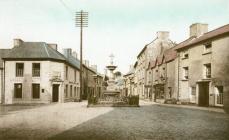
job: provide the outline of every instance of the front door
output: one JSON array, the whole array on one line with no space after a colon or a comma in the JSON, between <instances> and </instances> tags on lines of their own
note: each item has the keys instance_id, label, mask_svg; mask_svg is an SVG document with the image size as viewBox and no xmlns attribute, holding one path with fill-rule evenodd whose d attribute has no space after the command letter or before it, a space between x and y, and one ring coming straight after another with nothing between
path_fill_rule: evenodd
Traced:
<instances>
[{"instance_id":1,"label":"front door","mask_svg":"<svg viewBox=\"0 0 229 140\"><path fill-rule=\"evenodd\" d=\"M59 96L59 85L57 84L53 84L52 97L52 102L58 102Z\"/></svg>"},{"instance_id":2,"label":"front door","mask_svg":"<svg viewBox=\"0 0 229 140\"><path fill-rule=\"evenodd\" d=\"M200 83L199 84L199 106L209 106L209 82L202 82Z\"/></svg>"}]
</instances>

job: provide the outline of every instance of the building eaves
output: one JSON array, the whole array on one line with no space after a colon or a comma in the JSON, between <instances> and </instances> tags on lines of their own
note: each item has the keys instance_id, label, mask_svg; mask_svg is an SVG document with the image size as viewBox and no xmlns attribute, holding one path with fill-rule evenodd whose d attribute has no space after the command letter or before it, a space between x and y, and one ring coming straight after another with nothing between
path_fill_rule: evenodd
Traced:
<instances>
[{"instance_id":1,"label":"building eaves","mask_svg":"<svg viewBox=\"0 0 229 140\"><path fill-rule=\"evenodd\" d=\"M148 44L146 45L145 45L143 49L141 51L137 56L137 58L139 58L143 52L147 49Z\"/></svg>"},{"instance_id":2,"label":"building eaves","mask_svg":"<svg viewBox=\"0 0 229 140\"><path fill-rule=\"evenodd\" d=\"M10 50L10 49L0 49L0 68L3 68L3 59L1 59L5 57L9 54Z\"/></svg>"},{"instance_id":3,"label":"building eaves","mask_svg":"<svg viewBox=\"0 0 229 140\"><path fill-rule=\"evenodd\" d=\"M225 35L229 35L229 24L223 26L208 32L203 34L203 35L195 39L194 39L188 43L184 45L182 45L184 46L176 49L179 51L181 49L190 47L194 45L198 44L202 42L205 42L211 39L219 37Z\"/></svg>"}]
</instances>

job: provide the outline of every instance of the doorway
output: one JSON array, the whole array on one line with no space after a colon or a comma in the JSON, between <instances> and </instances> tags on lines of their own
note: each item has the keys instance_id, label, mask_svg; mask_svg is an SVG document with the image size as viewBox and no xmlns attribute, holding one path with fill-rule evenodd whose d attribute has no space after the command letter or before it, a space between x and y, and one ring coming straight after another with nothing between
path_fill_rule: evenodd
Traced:
<instances>
[{"instance_id":1,"label":"doorway","mask_svg":"<svg viewBox=\"0 0 229 140\"><path fill-rule=\"evenodd\" d=\"M52 95L52 102L58 102L59 98L59 84L53 84Z\"/></svg>"},{"instance_id":2,"label":"doorway","mask_svg":"<svg viewBox=\"0 0 229 140\"><path fill-rule=\"evenodd\" d=\"M198 105L201 106L209 106L209 82L201 82L197 84L199 85L199 90L198 94L199 92L199 97L198 98L199 102Z\"/></svg>"}]
</instances>

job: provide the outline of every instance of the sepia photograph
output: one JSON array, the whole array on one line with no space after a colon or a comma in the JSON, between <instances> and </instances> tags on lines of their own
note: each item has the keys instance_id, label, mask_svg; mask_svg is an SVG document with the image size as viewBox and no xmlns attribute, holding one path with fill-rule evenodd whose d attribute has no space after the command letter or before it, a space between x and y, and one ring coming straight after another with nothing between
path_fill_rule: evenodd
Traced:
<instances>
[{"instance_id":1,"label":"sepia photograph","mask_svg":"<svg viewBox=\"0 0 229 140\"><path fill-rule=\"evenodd\" d=\"M229 140L229 0L0 0L0 140Z\"/></svg>"}]
</instances>

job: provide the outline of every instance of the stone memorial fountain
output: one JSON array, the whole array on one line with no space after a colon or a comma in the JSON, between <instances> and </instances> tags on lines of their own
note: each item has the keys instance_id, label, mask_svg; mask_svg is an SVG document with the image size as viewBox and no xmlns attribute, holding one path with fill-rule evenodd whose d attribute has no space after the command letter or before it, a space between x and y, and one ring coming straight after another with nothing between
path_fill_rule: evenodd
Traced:
<instances>
[{"instance_id":1,"label":"stone memorial fountain","mask_svg":"<svg viewBox=\"0 0 229 140\"><path fill-rule=\"evenodd\" d=\"M120 94L120 92L117 88L116 83L115 85L114 70L118 67L114 65L114 60L113 62L114 56L112 53L109 57L110 57L110 64L105 67L109 70L109 76L108 85L106 89L103 93L104 97L109 97L107 96L113 97L111 96L115 97L118 97Z\"/></svg>"}]
</instances>

